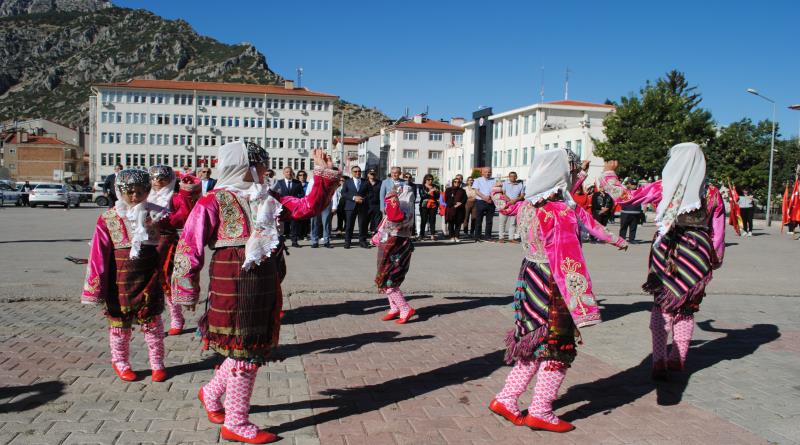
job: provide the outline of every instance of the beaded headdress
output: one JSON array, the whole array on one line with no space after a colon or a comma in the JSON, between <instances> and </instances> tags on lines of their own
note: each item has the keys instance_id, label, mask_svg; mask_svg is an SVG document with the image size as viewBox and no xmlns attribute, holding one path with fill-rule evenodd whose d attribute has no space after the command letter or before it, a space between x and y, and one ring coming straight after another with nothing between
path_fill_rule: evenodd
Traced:
<instances>
[{"instance_id":1,"label":"beaded headdress","mask_svg":"<svg viewBox=\"0 0 800 445\"><path fill-rule=\"evenodd\" d=\"M257 164L263 164L267 162L269 157L265 149L258 145L252 142L246 142L245 144L247 149L248 159L250 166L253 166Z\"/></svg>"},{"instance_id":2,"label":"beaded headdress","mask_svg":"<svg viewBox=\"0 0 800 445\"><path fill-rule=\"evenodd\" d=\"M149 168L149 174L152 179L164 179L170 182L175 178L175 173L171 167L164 165L157 165Z\"/></svg>"},{"instance_id":3,"label":"beaded headdress","mask_svg":"<svg viewBox=\"0 0 800 445\"><path fill-rule=\"evenodd\" d=\"M124 194L129 192L133 187L141 187L145 189L145 191L149 192L151 187L150 176L146 171L135 169L126 169L117 173L115 179L115 186L119 192Z\"/></svg>"}]
</instances>

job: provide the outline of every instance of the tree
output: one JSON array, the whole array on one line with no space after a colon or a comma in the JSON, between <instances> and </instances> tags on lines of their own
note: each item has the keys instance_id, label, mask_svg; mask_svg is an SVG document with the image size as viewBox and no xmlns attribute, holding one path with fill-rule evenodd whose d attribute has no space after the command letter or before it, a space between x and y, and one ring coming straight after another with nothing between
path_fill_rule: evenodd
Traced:
<instances>
[{"instance_id":1,"label":"tree","mask_svg":"<svg viewBox=\"0 0 800 445\"><path fill-rule=\"evenodd\" d=\"M660 174L670 147L681 142L695 142L704 147L713 140L715 133L711 112L699 107L701 97L694 87L690 87L683 73L673 70L652 84L648 81L644 87L640 89L639 94L621 98L614 113L609 114L604 121L606 141L595 141L595 155L607 159L618 159L620 166L619 171L623 176L652 177Z\"/></svg>"}]
</instances>

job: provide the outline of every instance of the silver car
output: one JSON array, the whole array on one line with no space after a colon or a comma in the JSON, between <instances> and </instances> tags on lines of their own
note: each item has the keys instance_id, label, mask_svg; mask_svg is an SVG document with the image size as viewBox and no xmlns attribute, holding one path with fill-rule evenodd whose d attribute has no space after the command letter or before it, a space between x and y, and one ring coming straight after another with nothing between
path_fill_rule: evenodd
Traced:
<instances>
[{"instance_id":1,"label":"silver car","mask_svg":"<svg viewBox=\"0 0 800 445\"><path fill-rule=\"evenodd\" d=\"M40 204L46 207L50 205L59 205L67 208L71 205L78 208L80 204L80 195L72 191L67 185L63 184L46 183L37 185L30 194L29 202L31 207L35 207Z\"/></svg>"}]
</instances>

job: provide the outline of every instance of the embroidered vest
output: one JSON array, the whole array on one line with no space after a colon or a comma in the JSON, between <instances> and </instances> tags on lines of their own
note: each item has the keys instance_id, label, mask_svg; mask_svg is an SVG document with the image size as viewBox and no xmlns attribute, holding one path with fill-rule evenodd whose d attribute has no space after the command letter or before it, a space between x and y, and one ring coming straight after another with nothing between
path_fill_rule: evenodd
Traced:
<instances>
[{"instance_id":1,"label":"embroidered vest","mask_svg":"<svg viewBox=\"0 0 800 445\"><path fill-rule=\"evenodd\" d=\"M220 223L217 230L217 238L209 245L213 249L220 247L244 246L249 238L250 231L251 209L249 204L229 191L223 190L216 190L214 195L219 207L219 217Z\"/></svg>"},{"instance_id":2,"label":"embroidered vest","mask_svg":"<svg viewBox=\"0 0 800 445\"><path fill-rule=\"evenodd\" d=\"M101 215L109 232L114 249L124 249L131 248L132 244L128 234L132 233L133 229L130 225L130 222L120 217L116 210L112 208L106 211ZM158 229L149 223L151 218L147 217L146 224L146 228L148 232L148 240L143 243L145 245L153 245L157 244L158 236Z\"/></svg>"}]
</instances>

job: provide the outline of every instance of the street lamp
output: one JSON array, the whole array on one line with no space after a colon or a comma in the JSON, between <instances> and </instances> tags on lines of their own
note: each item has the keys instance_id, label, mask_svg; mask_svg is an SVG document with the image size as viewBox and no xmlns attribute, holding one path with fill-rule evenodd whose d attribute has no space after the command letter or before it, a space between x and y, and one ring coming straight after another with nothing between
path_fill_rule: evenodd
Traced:
<instances>
[{"instance_id":1,"label":"street lamp","mask_svg":"<svg viewBox=\"0 0 800 445\"><path fill-rule=\"evenodd\" d=\"M788 108L792 110L800 111L800 104L795 104L788 107ZM798 133L798 146L800 146L800 131ZM799 125L799 130L800 130L800 126Z\"/></svg>"},{"instance_id":2,"label":"street lamp","mask_svg":"<svg viewBox=\"0 0 800 445\"><path fill-rule=\"evenodd\" d=\"M768 191L766 215L766 222L768 227L771 226L771 205L772 183L773 172L774 154L774 149L776 130L776 105L775 101L760 94L756 89L748 88L746 91L751 94L755 95L771 103L773 107L772 120L772 133L770 155L768 182Z\"/></svg>"}]
</instances>

